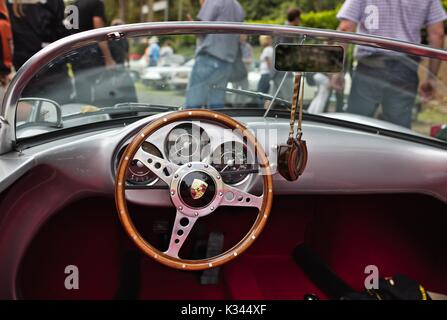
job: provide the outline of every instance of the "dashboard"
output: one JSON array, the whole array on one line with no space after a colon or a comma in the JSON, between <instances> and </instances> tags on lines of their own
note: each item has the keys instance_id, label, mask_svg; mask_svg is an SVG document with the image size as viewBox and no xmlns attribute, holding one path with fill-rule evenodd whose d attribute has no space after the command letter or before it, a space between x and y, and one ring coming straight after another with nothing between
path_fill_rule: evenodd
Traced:
<instances>
[{"instance_id":1,"label":"dashboard","mask_svg":"<svg viewBox=\"0 0 447 320\"><path fill-rule=\"evenodd\" d=\"M166 126L162 128L146 139L141 147L145 152L169 161L177 165L183 165L190 162L201 162L209 164L218 170L223 180L226 184L234 186L247 187L254 181L254 177L258 172L258 167L255 161L255 150L251 150L241 137L230 130L213 123L192 121L185 121ZM133 159L127 173L127 189L141 189L149 187L155 188L167 188L166 184L162 181L148 168L141 161ZM123 143L115 160L115 169L129 143L129 139Z\"/></svg>"},{"instance_id":2,"label":"dashboard","mask_svg":"<svg viewBox=\"0 0 447 320\"><path fill-rule=\"evenodd\" d=\"M302 177L297 182L288 182L275 171L277 145L288 140L289 119L270 117L245 116L235 118L257 134L257 138L268 156L273 173L274 194L352 194L421 193L430 195L447 202L447 152L441 149L417 143L318 122L307 121L303 123L304 138L307 142L309 153L308 165ZM133 122L91 132L85 132L41 144L19 152L13 152L0 156L0 192L8 188L34 168L44 166L62 174L65 186L79 191L69 197L93 194L113 195L116 169L122 151L145 125L164 114L159 114ZM185 161L191 157L198 157L213 164L220 171L237 172L226 178L228 183L246 191L253 192L262 185L258 175L252 172L257 169L249 165L252 152L238 136L213 123L202 123L181 122L166 126L147 140L144 146L150 153L161 155L165 159L169 156ZM167 188L163 181L157 180L148 169L135 162L127 176L129 187L125 194L129 201L148 206L171 206L169 193L160 189ZM234 161L235 165L224 168ZM198 130L198 135L190 134ZM223 146L224 152L218 152Z\"/></svg>"}]
</instances>

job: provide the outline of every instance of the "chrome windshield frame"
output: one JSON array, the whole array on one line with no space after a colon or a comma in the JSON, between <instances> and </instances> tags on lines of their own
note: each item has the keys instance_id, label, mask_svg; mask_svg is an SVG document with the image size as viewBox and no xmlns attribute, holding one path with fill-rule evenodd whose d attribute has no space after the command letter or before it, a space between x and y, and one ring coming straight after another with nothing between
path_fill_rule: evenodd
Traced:
<instances>
[{"instance_id":1,"label":"chrome windshield frame","mask_svg":"<svg viewBox=\"0 0 447 320\"><path fill-rule=\"evenodd\" d=\"M426 46L380 37L370 36L362 34L339 32L338 31L289 26L235 23L209 22L164 22L160 23L146 23L123 25L103 28L72 35L57 41L44 48L26 62L13 79L5 95L1 109L0 124L0 155L12 151L16 143L16 132L15 127L16 107L23 90L36 73L53 60L77 48L103 41L117 40L123 38L129 38L156 35L170 35L216 33L245 34L261 34L277 36L305 36L316 39L320 39L357 45L364 45L384 49L398 51L402 53L437 59L447 62L447 51Z\"/></svg>"}]
</instances>

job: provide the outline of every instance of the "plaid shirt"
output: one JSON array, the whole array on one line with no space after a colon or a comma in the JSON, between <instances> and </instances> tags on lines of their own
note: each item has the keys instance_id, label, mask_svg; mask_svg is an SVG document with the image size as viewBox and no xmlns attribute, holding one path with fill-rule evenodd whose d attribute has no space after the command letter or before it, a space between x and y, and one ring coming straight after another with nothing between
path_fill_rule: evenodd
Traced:
<instances>
[{"instance_id":1,"label":"plaid shirt","mask_svg":"<svg viewBox=\"0 0 447 320\"><path fill-rule=\"evenodd\" d=\"M440 0L346 0L337 15L338 20L349 20L357 23L358 27L357 33L393 38L414 43L421 43L421 30L425 27L443 21L447 19L446 13L441 4ZM358 58L385 51L375 48L359 46L356 53L356 57Z\"/></svg>"}]
</instances>

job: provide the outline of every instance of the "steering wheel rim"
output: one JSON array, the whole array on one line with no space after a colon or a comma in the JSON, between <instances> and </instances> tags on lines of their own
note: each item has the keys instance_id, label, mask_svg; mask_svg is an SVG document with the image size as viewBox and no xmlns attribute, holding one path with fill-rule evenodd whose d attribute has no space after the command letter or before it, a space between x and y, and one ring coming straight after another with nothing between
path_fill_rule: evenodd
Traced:
<instances>
[{"instance_id":1,"label":"steering wheel rim","mask_svg":"<svg viewBox=\"0 0 447 320\"><path fill-rule=\"evenodd\" d=\"M253 134L239 122L224 114L207 110L185 110L171 113L152 122L143 128L127 147L120 159L115 180L115 200L119 218L126 232L131 239L143 253L158 262L172 268L184 270L203 270L219 266L234 259L245 251L257 239L264 228L270 214L273 196L273 184L269 161L263 149L258 143ZM126 174L131 162L138 154L144 141L162 127L177 122L187 120L200 120L217 123L240 133L246 139L247 143L252 145L257 152L259 166L262 171L263 187L263 195L259 197L227 185L221 181L216 184L216 200L206 206L205 210L214 211L219 206L227 206L237 205L226 199L224 193L226 189L235 195L240 195L246 199L250 206L256 206L259 210L256 220L248 233L235 246L223 253L213 257L197 260L186 260L178 257L178 251L169 252L173 239L174 232L180 217L186 216L189 220L194 222L202 216L212 213L193 209L193 211L181 212L187 210L176 206L177 211L176 218L171 234L171 240L169 248L166 252L162 252L154 247L141 236L134 224L130 216L125 195L126 187ZM184 178L188 174L187 169L195 170L202 163L192 163L177 167L169 162L146 153L144 162L154 173L159 172L158 176L170 185L171 201L177 206L179 200L173 198L178 192L171 188L171 184L181 170L186 172L180 179ZM203 164L202 170L212 176L214 181L221 180L213 171L213 167ZM171 170L170 178L165 176L160 172L167 168ZM193 222L183 239L180 248L194 225ZM219 190L223 191L219 198L217 194ZM224 185L224 189L219 189L220 185ZM154 162L161 166L154 167ZM217 204L216 208L210 205ZM263 203L258 203L261 198Z\"/></svg>"}]
</instances>

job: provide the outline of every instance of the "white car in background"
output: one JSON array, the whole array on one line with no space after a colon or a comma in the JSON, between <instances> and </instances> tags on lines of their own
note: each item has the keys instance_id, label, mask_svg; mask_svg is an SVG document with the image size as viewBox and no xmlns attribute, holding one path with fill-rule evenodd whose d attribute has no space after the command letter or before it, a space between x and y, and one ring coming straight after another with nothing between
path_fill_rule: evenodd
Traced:
<instances>
[{"instance_id":1,"label":"white car in background","mask_svg":"<svg viewBox=\"0 0 447 320\"><path fill-rule=\"evenodd\" d=\"M181 55L174 55L178 58L172 60L164 65L155 67L147 67L143 68L140 74L140 78L143 84L149 87L152 87L158 90L186 90L193 67L195 62L195 58L182 62L186 59ZM258 68L254 67L248 74L248 87L246 90L254 92L258 92L258 85L261 75ZM304 102L305 106L308 106L316 96L318 92L318 86L310 86L305 80ZM349 95L351 79L347 73L346 78L345 94ZM272 80L269 95L274 96L275 94L275 88ZM232 83L228 83L228 88L233 89ZM236 100L235 96L229 100ZM133 65L136 69L137 64ZM332 96L329 99L334 100Z\"/></svg>"},{"instance_id":2,"label":"white car in background","mask_svg":"<svg viewBox=\"0 0 447 320\"><path fill-rule=\"evenodd\" d=\"M144 55L136 59L134 58L133 60L132 57L129 61L129 71L132 76L135 79L133 80L138 80L141 78L141 74L147 66L147 62L145 56L144 58Z\"/></svg>"},{"instance_id":3,"label":"white car in background","mask_svg":"<svg viewBox=\"0 0 447 320\"><path fill-rule=\"evenodd\" d=\"M145 85L153 87L157 89L167 89L182 90L186 89L192 69L194 65L194 59L189 60L185 63L183 63L184 59L180 64L180 59L176 61L169 62L161 66L151 67L145 68L141 75L141 80Z\"/></svg>"},{"instance_id":4,"label":"white car in background","mask_svg":"<svg viewBox=\"0 0 447 320\"><path fill-rule=\"evenodd\" d=\"M170 57L165 59L164 61L160 61L160 65L156 67L148 67L147 58L143 55L133 59L130 59L129 64L129 69L131 73L135 79L142 79L142 76L147 73L149 69L155 68L155 70L160 67L173 67L183 65L186 59L181 55L177 55L175 54Z\"/></svg>"}]
</instances>

